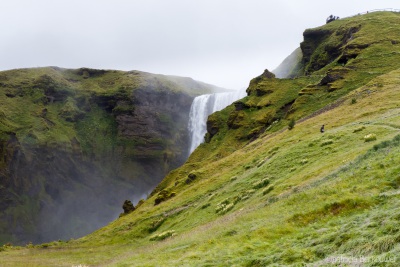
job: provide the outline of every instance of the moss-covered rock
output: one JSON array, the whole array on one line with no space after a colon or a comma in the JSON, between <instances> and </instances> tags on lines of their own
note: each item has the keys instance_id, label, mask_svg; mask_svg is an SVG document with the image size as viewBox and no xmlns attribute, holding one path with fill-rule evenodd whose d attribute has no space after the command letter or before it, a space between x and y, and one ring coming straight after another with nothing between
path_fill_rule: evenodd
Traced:
<instances>
[{"instance_id":1,"label":"moss-covered rock","mask_svg":"<svg viewBox=\"0 0 400 267\"><path fill-rule=\"evenodd\" d=\"M134 211L135 210L135 206L133 204L130 200L125 200L122 207L124 211L121 215L120 213L120 217L128 214Z\"/></svg>"},{"instance_id":2,"label":"moss-covered rock","mask_svg":"<svg viewBox=\"0 0 400 267\"><path fill-rule=\"evenodd\" d=\"M175 196L177 194L174 192L169 191L171 190L165 189L160 191L154 201L154 205L157 205Z\"/></svg>"},{"instance_id":3,"label":"moss-covered rock","mask_svg":"<svg viewBox=\"0 0 400 267\"><path fill-rule=\"evenodd\" d=\"M77 106L76 102L72 97L68 97L65 102L63 106L60 111L59 115L64 119L67 121L72 122L76 122L76 121L84 116L84 112L81 111Z\"/></svg>"},{"instance_id":4,"label":"moss-covered rock","mask_svg":"<svg viewBox=\"0 0 400 267\"><path fill-rule=\"evenodd\" d=\"M218 133L220 128L219 123L218 114L216 113L210 115L207 121L207 132L210 136L210 138Z\"/></svg>"},{"instance_id":5,"label":"moss-covered rock","mask_svg":"<svg viewBox=\"0 0 400 267\"><path fill-rule=\"evenodd\" d=\"M191 174L188 174L188 177L185 182L187 183L185 184L190 184L192 182L197 179L197 174L193 173L189 173Z\"/></svg>"}]
</instances>

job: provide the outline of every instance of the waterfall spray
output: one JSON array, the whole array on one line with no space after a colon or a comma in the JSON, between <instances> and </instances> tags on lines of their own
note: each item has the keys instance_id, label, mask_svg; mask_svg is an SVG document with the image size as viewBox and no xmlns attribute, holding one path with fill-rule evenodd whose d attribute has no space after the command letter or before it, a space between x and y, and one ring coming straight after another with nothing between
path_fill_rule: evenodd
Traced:
<instances>
[{"instance_id":1,"label":"waterfall spray","mask_svg":"<svg viewBox=\"0 0 400 267\"><path fill-rule=\"evenodd\" d=\"M221 110L235 101L246 96L245 90L238 90L240 91L225 93L219 93L203 95L197 97L193 100L190 111L189 118L189 123L188 127L190 135L190 139L189 154L193 152L203 141L204 143L204 137L207 131L206 126L207 119L209 115L217 111Z\"/></svg>"}]
</instances>

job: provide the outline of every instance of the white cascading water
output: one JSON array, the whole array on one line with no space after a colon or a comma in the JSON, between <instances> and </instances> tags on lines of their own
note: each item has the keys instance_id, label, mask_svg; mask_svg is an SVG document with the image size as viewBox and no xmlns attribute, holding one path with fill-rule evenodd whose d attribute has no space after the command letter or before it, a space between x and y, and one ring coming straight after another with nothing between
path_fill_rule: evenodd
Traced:
<instances>
[{"instance_id":1,"label":"white cascading water","mask_svg":"<svg viewBox=\"0 0 400 267\"><path fill-rule=\"evenodd\" d=\"M207 119L209 115L224 108L233 103L233 102L246 96L245 90L239 90L239 91L223 93L208 94L199 96L194 99L191 106L189 117L189 123L188 127L190 135L190 139L189 154L190 154L204 141L204 137L207 131L206 126Z\"/></svg>"}]
</instances>

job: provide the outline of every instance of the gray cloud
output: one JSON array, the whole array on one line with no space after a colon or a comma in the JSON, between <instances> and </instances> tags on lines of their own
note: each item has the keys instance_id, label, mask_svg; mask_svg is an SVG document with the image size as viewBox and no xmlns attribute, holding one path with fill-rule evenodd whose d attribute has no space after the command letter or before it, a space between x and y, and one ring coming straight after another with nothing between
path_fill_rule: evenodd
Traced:
<instances>
[{"instance_id":1,"label":"gray cloud","mask_svg":"<svg viewBox=\"0 0 400 267\"><path fill-rule=\"evenodd\" d=\"M333 14L342 17L377 8L395 8L394 1L384 0L377 2L372 0L344 1L345 0L329 1L313 0L309 1L223 0L116 0L112 1L96 0L79 1L75 0L2 0L0 4L0 70L53 65L70 68L84 67L130 70L134 69L158 73L189 76L199 80L230 88L239 88L246 87L250 79L261 73L266 68L273 69L298 46L302 39L302 33L305 29L322 25L328 15Z\"/></svg>"}]
</instances>

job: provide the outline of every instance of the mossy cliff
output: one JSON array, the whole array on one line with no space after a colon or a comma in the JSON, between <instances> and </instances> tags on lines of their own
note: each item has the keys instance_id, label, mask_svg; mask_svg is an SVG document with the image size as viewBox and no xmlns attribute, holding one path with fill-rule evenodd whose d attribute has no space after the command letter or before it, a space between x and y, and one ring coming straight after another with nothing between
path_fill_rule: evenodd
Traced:
<instances>
[{"instance_id":1,"label":"mossy cliff","mask_svg":"<svg viewBox=\"0 0 400 267\"><path fill-rule=\"evenodd\" d=\"M136 205L135 210L93 233L77 240L53 242L36 246L28 244L25 248L5 246L0 249L0 264L7 266L75 265L106 266L307 266L400 266L400 238L400 180L399 176L400 142L400 14L391 12L375 12L364 15L337 20L318 28L306 30L301 48L302 55L292 69L291 78L277 79L267 70L250 82L246 97L211 115L207 123L207 142L199 146L182 166L170 172L146 200ZM321 125L325 125L325 133L320 132Z\"/></svg>"},{"instance_id":2,"label":"mossy cliff","mask_svg":"<svg viewBox=\"0 0 400 267\"><path fill-rule=\"evenodd\" d=\"M208 123L208 140L212 144L204 145L205 150L219 150L218 155L231 152L261 135L277 132L287 126L290 120L303 120L338 105L337 100L379 76L399 67L399 58L400 38L393 25L398 25L399 13L382 13L378 12L367 16L363 16L340 20L314 29L307 29L304 33L304 40L300 45L301 53L295 52L290 56L297 55L297 61L292 59L291 73L287 79L278 79L266 69L262 75L251 80L247 90L248 96L236 102L225 110L211 114ZM375 86L383 86L382 81Z\"/></svg>"},{"instance_id":3,"label":"mossy cliff","mask_svg":"<svg viewBox=\"0 0 400 267\"><path fill-rule=\"evenodd\" d=\"M116 218L125 199L140 200L172 169L176 168L186 160L188 143L187 131L188 115L192 99L197 95L219 89L187 78L171 77L134 71L129 72L85 69L72 70L50 67L46 68L12 70L0 72L0 215L0 242L40 242L62 238L78 237L95 229Z\"/></svg>"}]
</instances>

